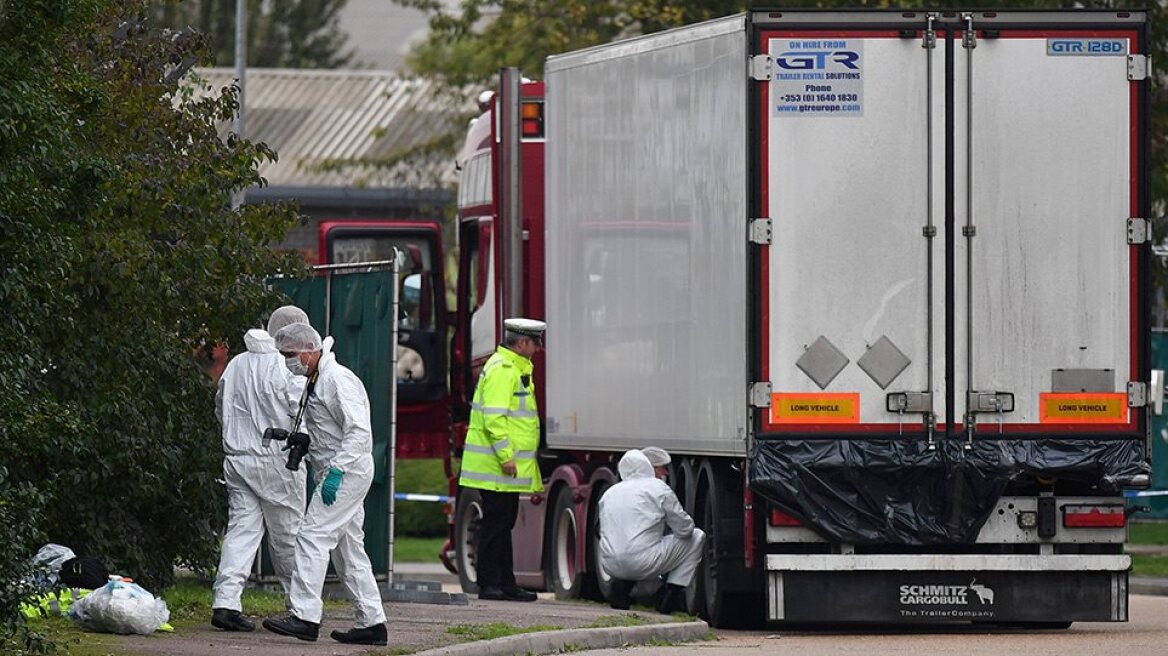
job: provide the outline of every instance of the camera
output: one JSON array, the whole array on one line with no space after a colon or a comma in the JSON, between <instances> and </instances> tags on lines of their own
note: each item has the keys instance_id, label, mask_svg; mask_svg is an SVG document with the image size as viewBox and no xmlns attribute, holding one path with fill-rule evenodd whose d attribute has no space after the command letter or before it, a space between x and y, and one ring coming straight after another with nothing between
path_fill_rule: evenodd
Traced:
<instances>
[{"instance_id":1,"label":"camera","mask_svg":"<svg viewBox=\"0 0 1168 656\"><path fill-rule=\"evenodd\" d=\"M298 470L301 462L308 453L311 440L308 434L300 432L290 432L282 428L272 427L264 431L263 438L266 442L271 440L284 441L283 450L290 451L285 466L288 470L294 471Z\"/></svg>"}]
</instances>

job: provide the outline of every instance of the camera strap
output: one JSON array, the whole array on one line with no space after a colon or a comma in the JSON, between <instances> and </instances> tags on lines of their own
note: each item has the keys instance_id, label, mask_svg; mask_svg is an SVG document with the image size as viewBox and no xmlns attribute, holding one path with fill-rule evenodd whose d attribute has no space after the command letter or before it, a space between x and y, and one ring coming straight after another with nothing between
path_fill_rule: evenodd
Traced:
<instances>
[{"instance_id":1,"label":"camera strap","mask_svg":"<svg viewBox=\"0 0 1168 656\"><path fill-rule=\"evenodd\" d=\"M319 373L319 368L310 375L300 400L298 410L292 429L292 433L298 432L301 424L302 419L310 397L313 392Z\"/></svg>"}]
</instances>

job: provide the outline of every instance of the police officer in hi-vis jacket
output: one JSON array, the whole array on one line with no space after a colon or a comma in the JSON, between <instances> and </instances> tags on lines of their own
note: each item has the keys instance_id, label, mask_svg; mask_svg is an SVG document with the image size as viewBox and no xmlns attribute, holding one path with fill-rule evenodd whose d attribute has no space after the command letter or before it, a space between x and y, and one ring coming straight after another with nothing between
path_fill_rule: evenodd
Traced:
<instances>
[{"instance_id":1,"label":"police officer in hi-vis jacket","mask_svg":"<svg viewBox=\"0 0 1168 656\"><path fill-rule=\"evenodd\" d=\"M482 369L472 402L469 428L464 448L459 485L480 490L483 514L478 533L477 572L480 599L519 601L535 601L537 594L517 586L514 575L511 533L517 518L520 493L542 491L543 487L536 457L539 441L539 421L534 389L532 356L542 348L546 323L521 317L504 320L504 339Z\"/></svg>"}]
</instances>

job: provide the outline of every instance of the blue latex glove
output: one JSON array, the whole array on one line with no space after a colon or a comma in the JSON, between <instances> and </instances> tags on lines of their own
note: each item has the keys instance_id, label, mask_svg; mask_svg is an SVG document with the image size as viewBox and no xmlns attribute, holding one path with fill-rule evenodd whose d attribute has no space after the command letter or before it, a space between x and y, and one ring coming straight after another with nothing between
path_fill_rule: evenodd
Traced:
<instances>
[{"instance_id":1,"label":"blue latex glove","mask_svg":"<svg viewBox=\"0 0 1168 656\"><path fill-rule=\"evenodd\" d=\"M337 493L341 485L343 475L342 471L332 466L321 486L321 498L325 505L331 505L335 502Z\"/></svg>"}]
</instances>

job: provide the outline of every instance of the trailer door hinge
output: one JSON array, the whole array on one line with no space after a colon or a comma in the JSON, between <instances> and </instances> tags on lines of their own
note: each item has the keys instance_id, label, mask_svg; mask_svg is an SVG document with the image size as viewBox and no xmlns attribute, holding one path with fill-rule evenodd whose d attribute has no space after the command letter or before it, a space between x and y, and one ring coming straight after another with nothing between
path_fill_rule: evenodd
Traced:
<instances>
[{"instance_id":1,"label":"trailer door hinge","mask_svg":"<svg viewBox=\"0 0 1168 656\"><path fill-rule=\"evenodd\" d=\"M1148 388L1147 384L1141 381L1129 381L1127 385L1128 407L1136 408L1148 405Z\"/></svg>"},{"instance_id":2,"label":"trailer door hinge","mask_svg":"<svg viewBox=\"0 0 1168 656\"><path fill-rule=\"evenodd\" d=\"M1151 240L1151 227L1149 221L1143 218L1137 218L1133 217L1127 219L1126 227L1127 231L1127 243L1130 245L1144 244Z\"/></svg>"},{"instance_id":3,"label":"trailer door hinge","mask_svg":"<svg viewBox=\"0 0 1168 656\"><path fill-rule=\"evenodd\" d=\"M1142 81L1148 79L1151 73L1151 58L1146 55L1140 54L1132 54L1127 56L1127 79L1131 81Z\"/></svg>"},{"instance_id":4,"label":"trailer door hinge","mask_svg":"<svg viewBox=\"0 0 1168 656\"><path fill-rule=\"evenodd\" d=\"M754 244L769 245L772 243L772 220L769 218L759 218L751 220L749 227L749 241Z\"/></svg>"},{"instance_id":5,"label":"trailer door hinge","mask_svg":"<svg viewBox=\"0 0 1168 656\"><path fill-rule=\"evenodd\" d=\"M749 385L749 398L750 406L756 408L769 408L771 405L771 399L772 385L768 382L756 382Z\"/></svg>"},{"instance_id":6,"label":"trailer door hinge","mask_svg":"<svg viewBox=\"0 0 1168 656\"><path fill-rule=\"evenodd\" d=\"M756 81L769 81L773 79L773 65L771 57L765 54L755 55L749 58L749 78Z\"/></svg>"}]
</instances>

